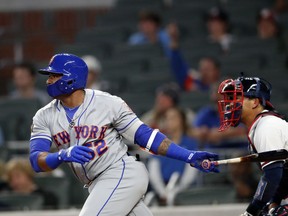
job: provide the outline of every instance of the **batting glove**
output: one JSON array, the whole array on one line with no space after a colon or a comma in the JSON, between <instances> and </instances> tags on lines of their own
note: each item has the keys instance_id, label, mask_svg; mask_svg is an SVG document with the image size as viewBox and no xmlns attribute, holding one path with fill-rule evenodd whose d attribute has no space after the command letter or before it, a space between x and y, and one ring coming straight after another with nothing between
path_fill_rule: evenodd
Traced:
<instances>
[{"instance_id":1,"label":"batting glove","mask_svg":"<svg viewBox=\"0 0 288 216\"><path fill-rule=\"evenodd\" d=\"M200 170L200 171L208 173L209 172L214 172L218 173L219 171L215 164L211 163L209 167L204 168L202 165L203 160L218 160L218 155L214 153L211 153L203 151L197 151L191 156L193 157L189 158L191 166L192 166Z\"/></svg>"},{"instance_id":2,"label":"batting glove","mask_svg":"<svg viewBox=\"0 0 288 216\"><path fill-rule=\"evenodd\" d=\"M84 163L89 162L92 158L92 154L94 154L94 151L91 149L85 146L73 146L66 149L61 149L58 154L58 159L59 161L68 162L74 162L79 163L83 165Z\"/></svg>"}]
</instances>

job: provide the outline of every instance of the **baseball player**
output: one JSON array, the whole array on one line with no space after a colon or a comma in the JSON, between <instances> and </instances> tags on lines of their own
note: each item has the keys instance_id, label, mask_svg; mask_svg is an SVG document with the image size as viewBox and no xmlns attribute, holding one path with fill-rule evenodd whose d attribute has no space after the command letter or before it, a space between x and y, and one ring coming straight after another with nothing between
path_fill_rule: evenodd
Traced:
<instances>
[{"instance_id":1,"label":"baseball player","mask_svg":"<svg viewBox=\"0 0 288 216\"><path fill-rule=\"evenodd\" d=\"M217 155L209 152L191 151L180 147L172 142L163 134L157 130L153 130L141 122L125 102L120 98L97 90L85 89L88 70L84 61L75 55L62 53L52 57L48 67L38 71L42 74L48 75L47 84L47 93L55 99L37 112L33 118L30 146L30 159L33 169L37 172L43 172L55 169L63 162L67 163L76 176L88 189L89 195L81 211L79 216L93 216L97 215L106 216L122 216L127 215L148 216L152 214L141 199L147 190L148 181L147 171L144 164L127 154L127 147L124 143L134 143L151 152L184 161L203 171L201 163L204 159L216 159ZM52 143L58 148L57 152L49 152ZM217 167L213 166L207 172L218 172Z\"/></svg>"},{"instance_id":2,"label":"baseball player","mask_svg":"<svg viewBox=\"0 0 288 216\"><path fill-rule=\"evenodd\" d=\"M263 79L256 77L246 77L242 76L236 79L229 79L222 82L219 86L218 92L224 97L218 101L219 105L219 111L221 118L221 125L219 129L221 131L225 130L231 126L236 127L241 121L248 129L248 139L250 144L249 147L253 153L281 149L288 149L288 125L281 115L276 112L270 101L271 91L272 88L270 83ZM260 164L263 174L260 180L253 199L242 216L257 216L262 214L261 212L268 203L271 214L269 215L279 215L272 213L274 207L280 205L281 201L287 197L288 193L288 176L287 161L267 161Z\"/></svg>"}]
</instances>

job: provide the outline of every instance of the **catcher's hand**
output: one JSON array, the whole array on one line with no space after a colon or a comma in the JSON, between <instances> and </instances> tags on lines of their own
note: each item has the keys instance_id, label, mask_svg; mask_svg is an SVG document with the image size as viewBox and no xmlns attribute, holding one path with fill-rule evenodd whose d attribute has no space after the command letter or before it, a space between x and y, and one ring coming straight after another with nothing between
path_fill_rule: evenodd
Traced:
<instances>
[{"instance_id":1,"label":"catcher's hand","mask_svg":"<svg viewBox=\"0 0 288 216\"><path fill-rule=\"evenodd\" d=\"M92 154L94 154L94 151L91 149L85 146L73 146L66 149L61 149L58 154L58 159L59 161L68 162L74 162L79 163L83 165L84 163L89 162L92 158Z\"/></svg>"}]
</instances>

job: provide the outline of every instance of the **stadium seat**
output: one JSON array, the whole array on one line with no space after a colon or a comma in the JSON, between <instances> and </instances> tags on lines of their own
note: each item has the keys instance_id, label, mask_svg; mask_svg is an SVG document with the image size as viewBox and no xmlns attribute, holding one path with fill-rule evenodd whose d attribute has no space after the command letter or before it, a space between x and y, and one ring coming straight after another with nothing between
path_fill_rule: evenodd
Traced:
<instances>
[{"instance_id":1,"label":"stadium seat","mask_svg":"<svg viewBox=\"0 0 288 216\"><path fill-rule=\"evenodd\" d=\"M108 81L110 85L109 84L110 93L118 93L122 92L127 91L129 77L138 74L142 74L146 66L146 64L144 60L140 59L130 60L132 59L125 59L121 60L113 59L115 60L112 59L105 61L102 62L103 69L103 73L101 73L101 78L104 80Z\"/></svg>"},{"instance_id":2,"label":"stadium seat","mask_svg":"<svg viewBox=\"0 0 288 216\"><path fill-rule=\"evenodd\" d=\"M131 7L131 6L135 9L140 9L150 7L159 7L159 9L162 5L162 3L161 1L153 0L117 0L116 3L115 7L120 10L123 8Z\"/></svg>"},{"instance_id":3,"label":"stadium seat","mask_svg":"<svg viewBox=\"0 0 288 216\"><path fill-rule=\"evenodd\" d=\"M127 31L122 27L117 26L113 27L109 26L110 27L98 27L87 29L84 30L79 32L76 37L76 42L84 43L83 42L93 45L93 43L103 43L114 44L118 43L123 42L126 40L127 36Z\"/></svg>"},{"instance_id":4,"label":"stadium seat","mask_svg":"<svg viewBox=\"0 0 288 216\"><path fill-rule=\"evenodd\" d=\"M30 195L12 194L0 194L0 209L3 210L23 211L32 210L39 210L43 209L43 205L44 201L42 196L40 195Z\"/></svg>"},{"instance_id":5,"label":"stadium seat","mask_svg":"<svg viewBox=\"0 0 288 216\"><path fill-rule=\"evenodd\" d=\"M156 72L152 75L154 76L146 75L140 75L130 76L128 82L128 89L129 91L137 94L138 93L147 92L145 93L150 93L154 94L156 89L161 85L169 82L173 82L174 81L168 72L166 77L163 73L157 74L157 72Z\"/></svg>"},{"instance_id":6,"label":"stadium seat","mask_svg":"<svg viewBox=\"0 0 288 216\"><path fill-rule=\"evenodd\" d=\"M142 114L151 109L154 105L154 93L149 93L144 91L136 94L134 92L130 92L124 93L119 95L131 108L138 116L142 115Z\"/></svg>"},{"instance_id":7,"label":"stadium seat","mask_svg":"<svg viewBox=\"0 0 288 216\"><path fill-rule=\"evenodd\" d=\"M180 105L183 107L189 108L193 110L193 111L197 111L198 110L202 107L210 104L210 96L208 91L206 92L205 90L204 92L200 91L195 91L197 92L182 92L181 96L181 100Z\"/></svg>"},{"instance_id":8,"label":"stadium seat","mask_svg":"<svg viewBox=\"0 0 288 216\"><path fill-rule=\"evenodd\" d=\"M71 170L69 166L66 164L61 164L59 168L60 168L64 171L66 180L69 182L69 188L67 193L69 206L71 209L71 207L76 208L81 208L83 205L88 195L89 195L88 190L87 188L84 188L82 183L80 183L80 182Z\"/></svg>"},{"instance_id":9,"label":"stadium seat","mask_svg":"<svg viewBox=\"0 0 288 216\"><path fill-rule=\"evenodd\" d=\"M0 102L0 125L4 133L5 140L30 140L30 130L32 122L33 117L39 108L41 108L41 103L36 99L2 99Z\"/></svg>"},{"instance_id":10,"label":"stadium seat","mask_svg":"<svg viewBox=\"0 0 288 216\"><path fill-rule=\"evenodd\" d=\"M113 58L121 59L146 59L154 57L159 57L163 56L163 50L161 46L159 45L152 45L148 44L142 45L135 45L123 44L119 44L114 47L115 48L113 52Z\"/></svg>"},{"instance_id":11,"label":"stadium seat","mask_svg":"<svg viewBox=\"0 0 288 216\"><path fill-rule=\"evenodd\" d=\"M177 9L180 8L188 8L201 10L201 9L206 11L212 7L217 6L219 4L219 0L211 0L207 1L197 0L190 1L192 0L178 0L173 2L173 8Z\"/></svg>"},{"instance_id":12,"label":"stadium seat","mask_svg":"<svg viewBox=\"0 0 288 216\"><path fill-rule=\"evenodd\" d=\"M213 185L213 186L198 187L187 190L178 194L175 199L175 205L194 205L213 204L234 203L236 202L235 197L235 191L231 189L231 186L217 186Z\"/></svg>"},{"instance_id":13,"label":"stadium seat","mask_svg":"<svg viewBox=\"0 0 288 216\"><path fill-rule=\"evenodd\" d=\"M51 192L57 196L58 200L58 207L61 209L67 208L69 203L69 182L67 178L65 177L64 177L44 176L43 177L39 177L35 178L35 181L38 186L44 190L47 191Z\"/></svg>"},{"instance_id":14,"label":"stadium seat","mask_svg":"<svg viewBox=\"0 0 288 216\"><path fill-rule=\"evenodd\" d=\"M244 74L248 75L252 75L256 76L256 74L260 71L261 67L261 59L258 54L242 56L244 55L231 55L227 54L229 55L219 57L219 60L221 64L221 70L222 76L232 78L238 77L240 74L240 72L244 72ZM237 65L237 67L234 66Z\"/></svg>"},{"instance_id":15,"label":"stadium seat","mask_svg":"<svg viewBox=\"0 0 288 216\"><path fill-rule=\"evenodd\" d=\"M57 46L56 53L69 53L74 54L81 57L81 56L86 55L92 55L96 57L101 60L102 59L104 59L110 56L111 54L111 46L106 43L102 43L99 41L94 43L84 42L79 42L72 44L64 44L58 47Z\"/></svg>"},{"instance_id":16,"label":"stadium seat","mask_svg":"<svg viewBox=\"0 0 288 216\"><path fill-rule=\"evenodd\" d=\"M222 52L220 45L215 43L210 43L207 39L206 37L202 38L200 37L196 37L198 38L188 39L184 41L180 44L181 50L184 57L189 59L190 58L209 56L213 57L215 56L219 56Z\"/></svg>"},{"instance_id":17,"label":"stadium seat","mask_svg":"<svg viewBox=\"0 0 288 216\"><path fill-rule=\"evenodd\" d=\"M102 61L103 71L103 76L106 76L107 78L111 76L115 76L119 77L132 75L133 74L137 74L143 72L145 68L147 65L146 61L142 59L125 59L121 60L115 59L108 59L110 60ZM123 71L127 71L124 73L117 72L119 71L123 72Z\"/></svg>"},{"instance_id":18,"label":"stadium seat","mask_svg":"<svg viewBox=\"0 0 288 216\"><path fill-rule=\"evenodd\" d=\"M248 36L246 37L240 37L233 43L231 43L230 53L233 55L235 53L242 53L243 57L245 55L249 55L256 54L266 56L270 56L273 54L277 53L277 40L275 39L259 40L259 38L255 36Z\"/></svg>"},{"instance_id":19,"label":"stadium seat","mask_svg":"<svg viewBox=\"0 0 288 216\"><path fill-rule=\"evenodd\" d=\"M150 58L148 61L148 67L149 71L154 72L158 71L158 73L169 74L171 69L170 63L168 59L163 57L156 57L154 58Z\"/></svg>"}]
</instances>

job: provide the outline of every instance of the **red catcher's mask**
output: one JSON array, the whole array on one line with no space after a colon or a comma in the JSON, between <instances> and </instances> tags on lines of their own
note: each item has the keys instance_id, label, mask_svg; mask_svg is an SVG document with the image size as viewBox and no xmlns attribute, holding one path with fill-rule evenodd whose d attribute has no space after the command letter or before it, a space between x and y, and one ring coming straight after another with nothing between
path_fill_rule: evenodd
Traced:
<instances>
[{"instance_id":1,"label":"red catcher's mask","mask_svg":"<svg viewBox=\"0 0 288 216\"><path fill-rule=\"evenodd\" d=\"M218 93L222 95L222 99L218 101L218 109L220 116L220 126L218 130L223 131L229 128L230 126L235 127L239 125L241 118L242 108L244 97L243 90L243 86L240 80L227 79L220 84L218 89Z\"/></svg>"}]
</instances>

